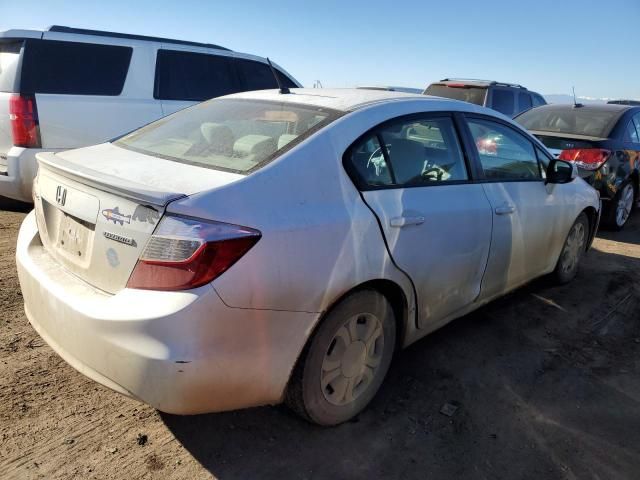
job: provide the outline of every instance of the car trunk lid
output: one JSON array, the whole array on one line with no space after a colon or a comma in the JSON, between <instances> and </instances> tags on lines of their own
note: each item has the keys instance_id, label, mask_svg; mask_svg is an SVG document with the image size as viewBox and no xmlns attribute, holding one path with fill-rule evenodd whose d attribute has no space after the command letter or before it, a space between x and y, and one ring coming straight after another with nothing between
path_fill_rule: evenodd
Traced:
<instances>
[{"instance_id":1,"label":"car trunk lid","mask_svg":"<svg viewBox=\"0 0 640 480\"><path fill-rule=\"evenodd\" d=\"M116 293L125 287L142 251L161 218L169 202L204 190L227 184L244 176L169 161L122 149L108 144L59 153L38 153L39 171L34 188L34 203L40 236L46 249L59 263L92 286L109 293Z\"/></svg>"}]
</instances>

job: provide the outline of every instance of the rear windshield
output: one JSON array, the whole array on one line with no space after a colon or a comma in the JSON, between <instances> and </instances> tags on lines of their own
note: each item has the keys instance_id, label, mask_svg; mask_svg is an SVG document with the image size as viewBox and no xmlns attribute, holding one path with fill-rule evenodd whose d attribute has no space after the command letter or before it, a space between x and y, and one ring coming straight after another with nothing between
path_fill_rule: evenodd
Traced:
<instances>
[{"instance_id":1,"label":"rear windshield","mask_svg":"<svg viewBox=\"0 0 640 480\"><path fill-rule=\"evenodd\" d=\"M567 107L562 109L552 108L538 108L527 111L514 119L528 130L580 135L603 138L607 138L621 113L616 110L599 110L584 108Z\"/></svg>"},{"instance_id":2,"label":"rear windshield","mask_svg":"<svg viewBox=\"0 0 640 480\"><path fill-rule=\"evenodd\" d=\"M341 114L336 111L285 102L263 101L244 99L215 99L178 112L142 128L117 140L116 145L146 154L157 156L178 162L239 173L247 173L256 170L305 138L337 118Z\"/></svg>"},{"instance_id":3,"label":"rear windshield","mask_svg":"<svg viewBox=\"0 0 640 480\"><path fill-rule=\"evenodd\" d=\"M0 42L0 91L5 92L17 92L19 76L18 75L20 59L20 54L23 42L22 40L18 41Z\"/></svg>"},{"instance_id":4,"label":"rear windshield","mask_svg":"<svg viewBox=\"0 0 640 480\"><path fill-rule=\"evenodd\" d=\"M127 74L132 53L131 47L74 42L28 39L24 50L20 83L20 92L35 93L117 96L121 93Z\"/></svg>"},{"instance_id":5,"label":"rear windshield","mask_svg":"<svg viewBox=\"0 0 640 480\"><path fill-rule=\"evenodd\" d=\"M427 95L431 95L464 101L478 105L484 105L487 89L482 87L465 86L461 87L453 87L440 84L433 84L428 87L424 93Z\"/></svg>"}]
</instances>

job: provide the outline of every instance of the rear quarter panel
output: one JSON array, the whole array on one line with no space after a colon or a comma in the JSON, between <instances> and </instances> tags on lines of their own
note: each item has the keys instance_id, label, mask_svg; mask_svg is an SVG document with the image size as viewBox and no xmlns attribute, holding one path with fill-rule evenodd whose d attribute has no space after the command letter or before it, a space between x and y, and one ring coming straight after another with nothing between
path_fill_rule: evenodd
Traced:
<instances>
[{"instance_id":1,"label":"rear quarter panel","mask_svg":"<svg viewBox=\"0 0 640 480\"><path fill-rule=\"evenodd\" d=\"M167 207L171 212L243 225L261 230L263 237L242 259L212 284L226 304L231 307L323 312L347 291L369 280L386 279L393 281L402 288L409 303L409 318L413 318L413 291L409 279L393 265L375 217L364 203L342 166L342 154L354 140L367 130L390 117L415 112L424 103L403 102L385 108L378 106L348 114L300 144L269 165L232 185L177 201Z\"/></svg>"}]
</instances>

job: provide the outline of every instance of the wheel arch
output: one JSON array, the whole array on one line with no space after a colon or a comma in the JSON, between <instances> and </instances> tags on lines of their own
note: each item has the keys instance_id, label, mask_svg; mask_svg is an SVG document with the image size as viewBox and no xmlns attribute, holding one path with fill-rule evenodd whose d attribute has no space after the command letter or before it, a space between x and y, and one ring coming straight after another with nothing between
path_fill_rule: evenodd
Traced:
<instances>
[{"instance_id":1,"label":"wheel arch","mask_svg":"<svg viewBox=\"0 0 640 480\"><path fill-rule=\"evenodd\" d=\"M585 246L585 251L589 249L596 235L599 223L600 212L596 208L592 206L588 206L580 212L585 213L589 222L589 236L588 241Z\"/></svg>"}]
</instances>

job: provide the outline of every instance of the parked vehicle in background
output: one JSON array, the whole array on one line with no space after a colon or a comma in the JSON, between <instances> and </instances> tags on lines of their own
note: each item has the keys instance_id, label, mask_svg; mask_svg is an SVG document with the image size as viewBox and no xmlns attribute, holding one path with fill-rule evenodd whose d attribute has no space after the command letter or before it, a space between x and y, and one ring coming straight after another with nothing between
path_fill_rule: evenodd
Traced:
<instances>
[{"instance_id":1,"label":"parked vehicle in background","mask_svg":"<svg viewBox=\"0 0 640 480\"><path fill-rule=\"evenodd\" d=\"M203 100L240 91L276 88L275 78L264 58L238 53L216 45L153 37L54 26L45 31L15 30L0 32L0 195L27 202L32 202L32 183L36 167L35 154L41 151L59 151L103 142ZM283 85L293 87L300 85L287 73L276 65Z\"/></svg>"},{"instance_id":2,"label":"parked vehicle in background","mask_svg":"<svg viewBox=\"0 0 640 480\"><path fill-rule=\"evenodd\" d=\"M391 86L357 86L358 89L376 90L389 91L394 91L407 93L418 94L422 93L422 89L416 88L403 87Z\"/></svg>"},{"instance_id":3,"label":"parked vehicle in background","mask_svg":"<svg viewBox=\"0 0 640 480\"><path fill-rule=\"evenodd\" d=\"M515 120L527 129L546 145L556 158L571 162L578 166L581 177L599 191L604 204L603 211L603 221L608 227L619 230L625 225L638 197L640 174L640 107L617 104L555 104L534 109L518 116Z\"/></svg>"},{"instance_id":4,"label":"parked vehicle in background","mask_svg":"<svg viewBox=\"0 0 640 480\"><path fill-rule=\"evenodd\" d=\"M184 414L225 410L284 401L306 419L328 426L351 419L367 405L382 383L395 350L538 276L552 273L560 283L572 280L597 228L600 204L597 192L580 179L571 163L552 159L542 144L513 122L490 110L462 102L386 91L292 89L289 95L274 91L248 92L211 100L156 122L110 143L55 154L41 153L35 187L35 208L22 223L17 246L17 265L28 319L41 336L69 363L98 382L168 412Z\"/></svg>"},{"instance_id":5,"label":"parked vehicle in background","mask_svg":"<svg viewBox=\"0 0 640 480\"><path fill-rule=\"evenodd\" d=\"M606 103L609 104L627 105L634 106L640 106L640 101L638 100L611 100Z\"/></svg>"},{"instance_id":6,"label":"parked vehicle in background","mask_svg":"<svg viewBox=\"0 0 640 480\"><path fill-rule=\"evenodd\" d=\"M437 82L433 83L424 90L423 94L460 100L494 109L510 117L527 110L547 103L541 95L535 92L531 91L520 85L486 80L452 79L447 78Z\"/></svg>"}]
</instances>

